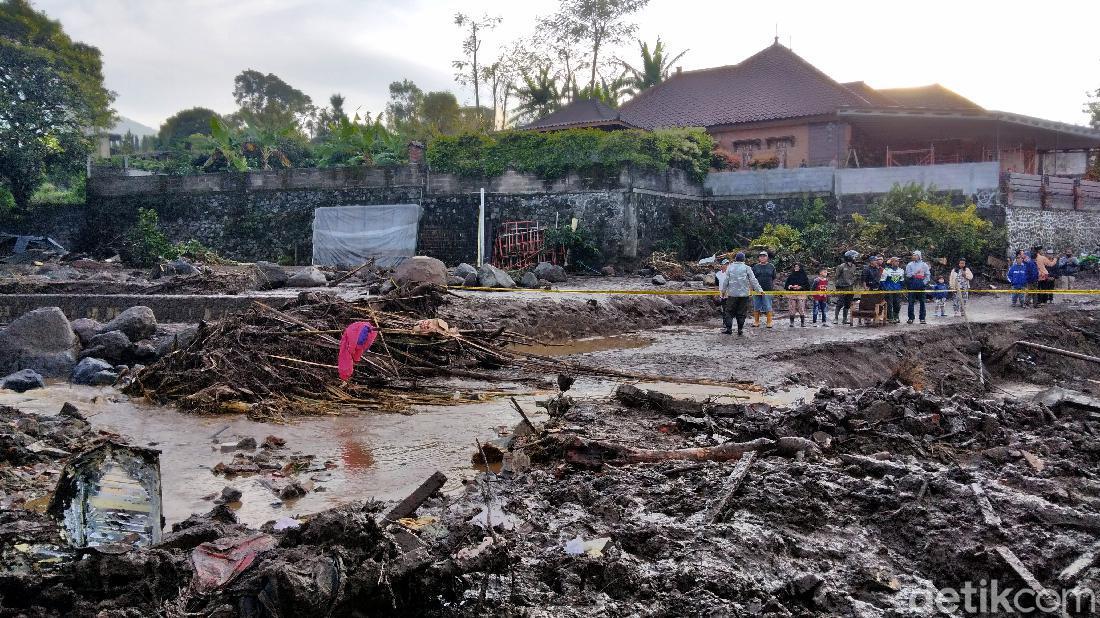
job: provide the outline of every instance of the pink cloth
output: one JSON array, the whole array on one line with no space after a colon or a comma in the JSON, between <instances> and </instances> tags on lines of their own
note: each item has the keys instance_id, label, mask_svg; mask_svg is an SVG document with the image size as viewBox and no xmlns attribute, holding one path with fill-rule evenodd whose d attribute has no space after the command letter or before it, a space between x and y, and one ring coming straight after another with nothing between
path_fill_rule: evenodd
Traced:
<instances>
[{"instance_id":1,"label":"pink cloth","mask_svg":"<svg viewBox=\"0 0 1100 618\"><path fill-rule=\"evenodd\" d=\"M342 380L346 381L353 375L355 362L359 361L363 355L371 346L377 336L377 331L371 323L359 321L353 323L346 328L341 338L339 351L338 364L339 375Z\"/></svg>"}]
</instances>

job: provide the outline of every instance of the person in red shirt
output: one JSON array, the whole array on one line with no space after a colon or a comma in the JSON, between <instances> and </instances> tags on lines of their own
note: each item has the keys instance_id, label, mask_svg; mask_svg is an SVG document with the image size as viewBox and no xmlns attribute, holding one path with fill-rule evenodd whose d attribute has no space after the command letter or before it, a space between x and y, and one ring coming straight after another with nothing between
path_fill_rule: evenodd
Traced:
<instances>
[{"instance_id":1,"label":"person in red shirt","mask_svg":"<svg viewBox=\"0 0 1100 618\"><path fill-rule=\"evenodd\" d=\"M812 296L813 304L812 323L816 325L818 312L820 311L822 318L822 326L828 327L828 295L824 293L817 293ZM816 292L827 292L829 284L827 268L821 268L818 276L813 280L812 289Z\"/></svg>"}]
</instances>

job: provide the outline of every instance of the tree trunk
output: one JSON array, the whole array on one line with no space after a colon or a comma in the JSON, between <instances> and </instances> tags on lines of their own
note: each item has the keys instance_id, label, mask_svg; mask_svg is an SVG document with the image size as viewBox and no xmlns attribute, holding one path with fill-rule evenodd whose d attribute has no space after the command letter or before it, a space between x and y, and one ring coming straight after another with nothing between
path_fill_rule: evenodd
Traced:
<instances>
[{"instance_id":1,"label":"tree trunk","mask_svg":"<svg viewBox=\"0 0 1100 618\"><path fill-rule=\"evenodd\" d=\"M598 36L594 41L590 83L589 89L591 94L595 88L595 83L599 49L600 47L600 40Z\"/></svg>"},{"instance_id":2,"label":"tree trunk","mask_svg":"<svg viewBox=\"0 0 1100 618\"><path fill-rule=\"evenodd\" d=\"M477 37L477 24L472 24L472 60L475 101L475 118L480 119L479 81L478 76L477 54L479 45Z\"/></svg>"}]
</instances>

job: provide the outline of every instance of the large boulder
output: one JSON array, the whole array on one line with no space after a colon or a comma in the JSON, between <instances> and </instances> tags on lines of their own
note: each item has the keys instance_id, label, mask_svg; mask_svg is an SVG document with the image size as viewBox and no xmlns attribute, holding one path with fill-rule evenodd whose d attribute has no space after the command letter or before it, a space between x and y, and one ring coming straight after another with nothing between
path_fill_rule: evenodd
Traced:
<instances>
[{"instance_id":1,"label":"large boulder","mask_svg":"<svg viewBox=\"0 0 1100 618\"><path fill-rule=\"evenodd\" d=\"M189 325L175 332L167 334L155 340L156 352L156 356L159 357L166 355L176 349L180 349L187 346L194 338L197 333L198 329L197 325Z\"/></svg>"},{"instance_id":2,"label":"large boulder","mask_svg":"<svg viewBox=\"0 0 1100 618\"><path fill-rule=\"evenodd\" d=\"M474 273L468 274L463 281L463 285L466 287L478 287L480 284L480 280L478 275L475 271Z\"/></svg>"},{"instance_id":3,"label":"large boulder","mask_svg":"<svg viewBox=\"0 0 1100 618\"><path fill-rule=\"evenodd\" d=\"M520 287L531 289L539 287L539 280L535 273L529 271L523 274L519 283Z\"/></svg>"},{"instance_id":4,"label":"large boulder","mask_svg":"<svg viewBox=\"0 0 1100 618\"><path fill-rule=\"evenodd\" d=\"M480 287L497 288L512 288L516 287L516 283L507 272L500 269L489 264L484 264L478 272Z\"/></svg>"},{"instance_id":5,"label":"large boulder","mask_svg":"<svg viewBox=\"0 0 1100 618\"><path fill-rule=\"evenodd\" d=\"M45 386L43 378L40 374L33 370L29 369L25 369L0 378L0 389L8 389L20 393L37 388L41 388Z\"/></svg>"},{"instance_id":6,"label":"large boulder","mask_svg":"<svg viewBox=\"0 0 1100 618\"><path fill-rule=\"evenodd\" d=\"M134 341L150 338L156 332L157 322L153 311L147 306L135 306L125 310L101 328L99 334L115 331L121 331L129 340Z\"/></svg>"},{"instance_id":7,"label":"large boulder","mask_svg":"<svg viewBox=\"0 0 1100 618\"><path fill-rule=\"evenodd\" d=\"M550 262L541 262L536 265L533 271L537 278L546 280L555 283L561 283L567 281L568 278L565 270L562 266L549 263Z\"/></svg>"},{"instance_id":8,"label":"large boulder","mask_svg":"<svg viewBox=\"0 0 1100 618\"><path fill-rule=\"evenodd\" d=\"M395 269L392 278L397 284L402 286L410 284L425 283L441 286L446 286L448 282L448 274L445 264L438 259L426 256L416 256L405 260Z\"/></svg>"},{"instance_id":9,"label":"large boulder","mask_svg":"<svg viewBox=\"0 0 1100 618\"><path fill-rule=\"evenodd\" d=\"M86 318L79 318L71 322L71 327L79 339L82 346L87 347L93 337L97 335L103 327L103 324L94 319Z\"/></svg>"},{"instance_id":10,"label":"large boulder","mask_svg":"<svg viewBox=\"0 0 1100 618\"><path fill-rule=\"evenodd\" d=\"M467 263L461 263L455 268L454 272L455 276L465 279L471 274L476 275L477 273L477 269L471 265Z\"/></svg>"},{"instance_id":11,"label":"large boulder","mask_svg":"<svg viewBox=\"0 0 1100 618\"><path fill-rule=\"evenodd\" d=\"M185 258L181 257L173 261L161 264L156 269L153 274L155 279L162 276L191 275L199 274L200 270Z\"/></svg>"},{"instance_id":12,"label":"large boulder","mask_svg":"<svg viewBox=\"0 0 1100 618\"><path fill-rule=\"evenodd\" d=\"M299 271L289 278L287 282L287 287L321 287L327 285L327 279L325 275L321 270L314 266L310 266Z\"/></svg>"},{"instance_id":13,"label":"large boulder","mask_svg":"<svg viewBox=\"0 0 1100 618\"><path fill-rule=\"evenodd\" d=\"M102 359L87 357L79 362L73 369L69 380L74 384L98 386L114 384L118 378L118 374L114 366Z\"/></svg>"},{"instance_id":14,"label":"large boulder","mask_svg":"<svg viewBox=\"0 0 1100 618\"><path fill-rule=\"evenodd\" d=\"M273 289L285 287L290 277L284 268L276 264L264 261L255 262L255 275L259 289Z\"/></svg>"},{"instance_id":15,"label":"large boulder","mask_svg":"<svg viewBox=\"0 0 1100 618\"><path fill-rule=\"evenodd\" d=\"M67 375L75 363L79 347L79 341L64 313L58 307L46 307L28 312L16 319L6 328L0 331L0 375L24 369L31 369L46 377L61 377Z\"/></svg>"},{"instance_id":16,"label":"large boulder","mask_svg":"<svg viewBox=\"0 0 1100 618\"><path fill-rule=\"evenodd\" d=\"M133 345L129 338L122 332L117 330L105 332L96 336L91 339L88 346L82 353L82 357L91 357L100 358L115 364L128 363L132 356Z\"/></svg>"}]
</instances>

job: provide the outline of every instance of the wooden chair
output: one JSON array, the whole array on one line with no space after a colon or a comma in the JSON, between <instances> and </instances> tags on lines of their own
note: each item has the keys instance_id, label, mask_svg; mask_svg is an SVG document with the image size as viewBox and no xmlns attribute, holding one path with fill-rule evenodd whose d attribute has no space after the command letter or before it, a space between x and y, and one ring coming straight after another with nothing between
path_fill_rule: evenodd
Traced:
<instances>
[{"instance_id":1,"label":"wooden chair","mask_svg":"<svg viewBox=\"0 0 1100 618\"><path fill-rule=\"evenodd\" d=\"M859 318L861 326L865 321L870 321L871 325L885 325L887 322L887 314L886 295L878 292L864 292L856 302L850 314L851 323L854 327L856 318Z\"/></svg>"}]
</instances>

